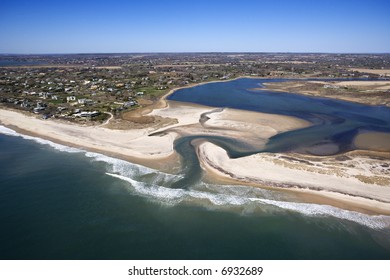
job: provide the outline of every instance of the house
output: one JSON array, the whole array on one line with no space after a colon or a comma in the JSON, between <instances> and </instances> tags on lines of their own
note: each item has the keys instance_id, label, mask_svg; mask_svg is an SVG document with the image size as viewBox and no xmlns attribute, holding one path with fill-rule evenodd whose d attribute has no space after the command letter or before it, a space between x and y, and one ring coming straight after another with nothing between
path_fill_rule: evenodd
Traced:
<instances>
[{"instance_id":1,"label":"house","mask_svg":"<svg viewBox=\"0 0 390 280\"><path fill-rule=\"evenodd\" d=\"M100 112L96 111L91 112L83 111L79 113L75 116L84 117L90 117L90 118L100 115Z\"/></svg>"},{"instance_id":2,"label":"house","mask_svg":"<svg viewBox=\"0 0 390 280\"><path fill-rule=\"evenodd\" d=\"M37 105L34 109L33 107L33 112L37 114L41 111L43 111L47 106L47 105L41 102L37 102Z\"/></svg>"},{"instance_id":3,"label":"house","mask_svg":"<svg viewBox=\"0 0 390 280\"><path fill-rule=\"evenodd\" d=\"M328 89L339 89L340 87L336 85L332 84L325 84L323 87L323 88Z\"/></svg>"},{"instance_id":4,"label":"house","mask_svg":"<svg viewBox=\"0 0 390 280\"><path fill-rule=\"evenodd\" d=\"M65 99L67 99L67 102L72 102L76 101L76 97L74 96L69 96Z\"/></svg>"},{"instance_id":5,"label":"house","mask_svg":"<svg viewBox=\"0 0 390 280\"><path fill-rule=\"evenodd\" d=\"M76 101L80 104L84 105L88 105L93 104L93 100L89 99L81 98L83 99L79 99Z\"/></svg>"},{"instance_id":6,"label":"house","mask_svg":"<svg viewBox=\"0 0 390 280\"><path fill-rule=\"evenodd\" d=\"M131 107L136 105L136 102L134 101L127 101L129 102L125 102L123 105L123 107Z\"/></svg>"},{"instance_id":7,"label":"house","mask_svg":"<svg viewBox=\"0 0 390 280\"><path fill-rule=\"evenodd\" d=\"M42 102L38 101L37 103L37 107L47 108L46 107L48 106Z\"/></svg>"},{"instance_id":8,"label":"house","mask_svg":"<svg viewBox=\"0 0 390 280\"><path fill-rule=\"evenodd\" d=\"M45 109L44 108L38 107L34 108L33 107L33 111L36 115L37 114L41 111Z\"/></svg>"},{"instance_id":9,"label":"house","mask_svg":"<svg viewBox=\"0 0 390 280\"><path fill-rule=\"evenodd\" d=\"M27 108L31 106L30 105L28 101L29 100L23 100L21 104L19 105L23 108Z\"/></svg>"}]
</instances>

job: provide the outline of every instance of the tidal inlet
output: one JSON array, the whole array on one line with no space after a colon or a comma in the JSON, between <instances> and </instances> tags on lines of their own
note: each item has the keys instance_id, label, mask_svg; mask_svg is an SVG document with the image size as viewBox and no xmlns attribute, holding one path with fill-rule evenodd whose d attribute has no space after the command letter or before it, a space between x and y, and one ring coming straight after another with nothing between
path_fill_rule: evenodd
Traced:
<instances>
[{"instance_id":1,"label":"tidal inlet","mask_svg":"<svg viewBox=\"0 0 390 280\"><path fill-rule=\"evenodd\" d=\"M0 216L7 230L1 231L2 249L1 257L7 259L226 259L385 259L390 257L390 108L385 106L378 106L267 89L264 84L287 82L280 79L240 78L228 81L206 83L172 90L157 102L127 116L139 127L128 127L112 118L98 125L73 124L65 121L39 118L13 110L0 109L1 133L1 169L2 199ZM141 125L149 120L153 120L152 125Z\"/></svg>"}]
</instances>

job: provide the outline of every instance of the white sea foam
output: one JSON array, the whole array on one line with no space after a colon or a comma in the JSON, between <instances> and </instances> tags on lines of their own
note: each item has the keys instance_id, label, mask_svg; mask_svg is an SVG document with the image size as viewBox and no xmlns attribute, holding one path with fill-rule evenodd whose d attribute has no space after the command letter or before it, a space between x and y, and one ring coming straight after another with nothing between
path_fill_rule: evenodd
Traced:
<instances>
[{"instance_id":1,"label":"white sea foam","mask_svg":"<svg viewBox=\"0 0 390 280\"><path fill-rule=\"evenodd\" d=\"M257 201L278 207L284 209L301 213L308 216L330 216L342 219L351 221L373 228L383 228L390 227L390 216L379 215L375 216L368 215L353 211L345 210L331 206L327 205L322 205L307 203L288 202L284 201L280 201L265 199L251 198L250 201Z\"/></svg>"},{"instance_id":2,"label":"white sea foam","mask_svg":"<svg viewBox=\"0 0 390 280\"><path fill-rule=\"evenodd\" d=\"M119 174L128 178L132 178L139 177L151 183L156 185L173 181L180 179L181 177L177 175L174 175L162 172L140 165L128 162L120 159L114 158L97 153L91 152L86 152L85 155L95 161L106 162L109 166L110 172L114 173Z\"/></svg>"},{"instance_id":3,"label":"white sea foam","mask_svg":"<svg viewBox=\"0 0 390 280\"><path fill-rule=\"evenodd\" d=\"M10 136L20 137L27 140L31 140L40 144L47 145L57 150L64 152L72 153L76 153L83 152L83 150L66 146L64 145L58 144L51 141L36 137L21 134L11 129L7 128L3 126L0 126L0 133Z\"/></svg>"},{"instance_id":4,"label":"white sea foam","mask_svg":"<svg viewBox=\"0 0 390 280\"><path fill-rule=\"evenodd\" d=\"M256 208L261 211L274 212L286 210L314 217L332 217L355 222L368 227L377 229L390 227L390 217L381 215L375 216L368 215L357 212L340 209L332 206L304 203L282 201L258 197L264 195L263 191L257 194L250 191L250 187L228 186L229 193L222 193L228 188L215 185L207 187L212 189L213 192L207 192L194 189L176 189L140 182L132 178L125 176L108 172L107 175L129 182L132 188L132 191L139 195L150 198L169 205L176 205L182 203L195 203L209 208L210 204L214 208L218 208L241 207L244 212L247 210Z\"/></svg>"},{"instance_id":5,"label":"white sea foam","mask_svg":"<svg viewBox=\"0 0 390 280\"><path fill-rule=\"evenodd\" d=\"M293 211L307 216L330 217L351 221L364 225L371 228L386 228L390 227L390 216L371 216L356 212L341 209L331 206L314 204L283 201L273 192L260 189L242 186L229 186L215 185L202 183L189 189L173 189L166 186L182 178L182 175L173 175L122 160L96 153L88 152L78 149L69 147L36 137L27 136L0 125L0 133L11 136L21 137L27 140L31 140L43 145L47 145L55 149L63 152L76 153L85 152L85 155L95 161L100 161L108 164L110 170L106 174L125 181L129 183L132 191L139 195L170 205L176 205L182 203L195 203L210 208L228 208L241 207L243 211L257 209L264 211Z\"/></svg>"},{"instance_id":6,"label":"white sea foam","mask_svg":"<svg viewBox=\"0 0 390 280\"><path fill-rule=\"evenodd\" d=\"M3 126L0 126L0 133L11 136L20 136L20 134L19 134L13 130Z\"/></svg>"}]
</instances>

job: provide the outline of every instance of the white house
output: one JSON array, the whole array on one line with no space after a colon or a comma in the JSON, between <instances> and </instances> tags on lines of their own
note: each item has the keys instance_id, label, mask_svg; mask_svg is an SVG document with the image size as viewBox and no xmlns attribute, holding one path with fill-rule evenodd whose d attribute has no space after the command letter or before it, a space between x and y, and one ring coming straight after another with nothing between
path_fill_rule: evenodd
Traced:
<instances>
[{"instance_id":1,"label":"white house","mask_svg":"<svg viewBox=\"0 0 390 280\"><path fill-rule=\"evenodd\" d=\"M79 104L88 105L92 105L94 103L93 100L89 99L85 99L86 98L82 99L79 99L78 102Z\"/></svg>"},{"instance_id":2,"label":"white house","mask_svg":"<svg viewBox=\"0 0 390 280\"><path fill-rule=\"evenodd\" d=\"M83 111L79 113L75 116L84 117L94 117L99 115L101 113L97 111L90 112L84 111Z\"/></svg>"},{"instance_id":3,"label":"white house","mask_svg":"<svg viewBox=\"0 0 390 280\"><path fill-rule=\"evenodd\" d=\"M74 96L67 96L67 102L72 102L76 101L76 97Z\"/></svg>"}]
</instances>

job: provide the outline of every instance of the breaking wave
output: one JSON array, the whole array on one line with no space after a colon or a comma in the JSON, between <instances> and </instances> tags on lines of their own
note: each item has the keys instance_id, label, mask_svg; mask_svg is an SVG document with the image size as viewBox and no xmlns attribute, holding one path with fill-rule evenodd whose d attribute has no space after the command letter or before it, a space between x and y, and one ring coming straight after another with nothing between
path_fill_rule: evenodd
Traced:
<instances>
[{"instance_id":1,"label":"breaking wave","mask_svg":"<svg viewBox=\"0 0 390 280\"><path fill-rule=\"evenodd\" d=\"M183 178L183 175L175 175L166 173L122 160L110 157L97 153L87 152L83 150L69 147L36 137L27 136L0 125L0 133L11 136L21 137L27 140L31 140L43 145L47 145L62 152L75 153L85 153L85 156L92 160L106 163L108 169L106 174L110 176L127 182L129 187L130 192L147 198L166 205L174 206L180 204L193 204L202 206L211 209L237 209L244 213L252 213L258 211L262 212L277 213L291 211L313 217L332 217L357 223L375 229L386 228L390 227L390 216L379 215L375 216L368 215L353 211L345 210L331 206L287 201L283 201L282 195L273 191L250 187L208 184L203 182L198 183L185 189L175 189L166 187Z\"/></svg>"},{"instance_id":2,"label":"breaking wave","mask_svg":"<svg viewBox=\"0 0 390 280\"><path fill-rule=\"evenodd\" d=\"M239 186L229 186L213 185L202 183L197 188L196 186L192 189L173 189L159 185L155 185L141 182L129 177L117 174L106 172L107 175L123 180L129 183L132 192L168 205L187 204L192 204L201 205L210 209L238 209L245 213L258 211L274 213L280 211L291 211L313 217L332 217L345 220L352 221L371 228L377 229L390 227L390 217L382 215L372 216L353 211L345 210L331 206L305 203L283 201L267 198L263 196L276 197L269 191L260 190L256 192L250 192L251 187Z\"/></svg>"}]
</instances>

